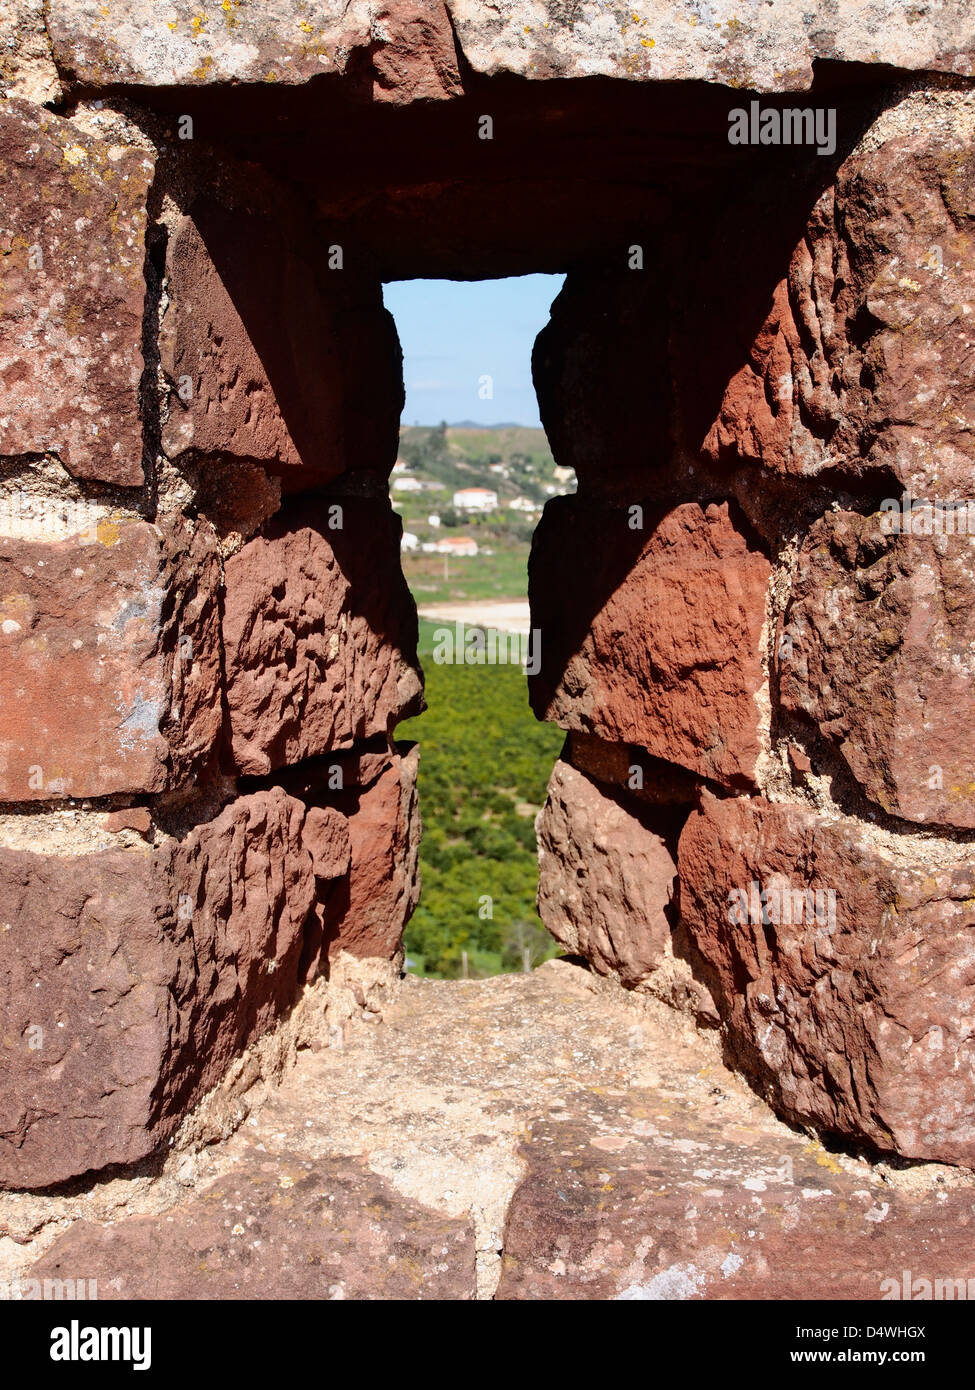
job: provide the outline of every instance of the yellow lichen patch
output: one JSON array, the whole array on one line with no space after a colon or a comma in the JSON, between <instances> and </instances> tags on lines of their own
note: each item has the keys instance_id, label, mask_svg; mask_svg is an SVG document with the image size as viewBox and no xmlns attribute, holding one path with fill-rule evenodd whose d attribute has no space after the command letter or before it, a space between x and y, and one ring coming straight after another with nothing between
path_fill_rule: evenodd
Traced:
<instances>
[{"instance_id":1,"label":"yellow lichen patch","mask_svg":"<svg viewBox=\"0 0 975 1390\"><path fill-rule=\"evenodd\" d=\"M65 316L64 323L65 330L70 337L77 337L84 323L84 311L79 305L70 305Z\"/></svg>"},{"instance_id":2,"label":"yellow lichen patch","mask_svg":"<svg viewBox=\"0 0 975 1390\"><path fill-rule=\"evenodd\" d=\"M120 538L121 529L118 519L114 517L99 520L96 529L97 542L109 548L117 544Z\"/></svg>"},{"instance_id":3,"label":"yellow lichen patch","mask_svg":"<svg viewBox=\"0 0 975 1390\"><path fill-rule=\"evenodd\" d=\"M206 55L196 69L193 70L192 75L195 79L202 81L206 79L214 61L212 55Z\"/></svg>"},{"instance_id":4,"label":"yellow lichen patch","mask_svg":"<svg viewBox=\"0 0 975 1390\"><path fill-rule=\"evenodd\" d=\"M72 165L77 165L88 159L88 153L85 148L79 145L65 147L62 152L62 158L65 163Z\"/></svg>"},{"instance_id":5,"label":"yellow lichen patch","mask_svg":"<svg viewBox=\"0 0 975 1390\"><path fill-rule=\"evenodd\" d=\"M838 1174L843 1171L841 1167L836 1161L823 1147L818 1141L812 1141L804 1146L802 1153L812 1157L816 1163L833 1173Z\"/></svg>"},{"instance_id":6,"label":"yellow lichen patch","mask_svg":"<svg viewBox=\"0 0 975 1390\"><path fill-rule=\"evenodd\" d=\"M278 75L274 70L269 70L263 80L266 82L274 82L279 80Z\"/></svg>"},{"instance_id":7,"label":"yellow lichen patch","mask_svg":"<svg viewBox=\"0 0 975 1390\"><path fill-rule=\"evenodd\" d=\"M178 26L178 21L168 21L167 26L171 31L175 31Z\"/></svg>"},{"instance_id":8,"label":"yellow lichen patch","mask_svg":"<svg viewBox=\"0 0 975 1390\"><path fill-rule=\"evenodd\" d=\"M652 48L655 47L655 40L651 38L645 38L640 40L641 45L648 48Z\"/></svg>"},{"instance_id":9,"label":"yellow lichen patch","mask_svg":"<svg viewBox=\"0 0 975 1390\"><path fill-rule=\"evenodd\" d=\"M204 15L196 15L191 22L191 27L194 37L198 37L203 29L209 22L208 16Z\"/></svg>"},{"instance_id":10,"label":"yellow lichen patch","mask_svg":"<svg viewBox=\"0 0 975 1390\"><path fill-rule=\"evenodd\" d=\"M907 277L902 277L898 282L898 286L916 292L920 291L922 287L921 284Z\"/></svg>"},{"instance_id":11,"label":"yellow lichen patch","mask_svg":"<svg viewBox=\"0 0 975 1390\"><path fill-rule=\"evenodd\" d=\"M303 19L299 23L299 28L306 33L313 33L314 31L313 26Z\"/></svg>"}]
</instances>

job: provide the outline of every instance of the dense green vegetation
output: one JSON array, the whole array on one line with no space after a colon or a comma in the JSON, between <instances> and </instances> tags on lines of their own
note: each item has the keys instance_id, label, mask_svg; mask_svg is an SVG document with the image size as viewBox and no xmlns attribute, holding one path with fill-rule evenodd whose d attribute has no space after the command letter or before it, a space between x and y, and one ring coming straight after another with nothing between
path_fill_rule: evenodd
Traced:
<instances>
[{"instance_id":1,"label":"dense green vegetation","mask_svg":"<svg viewBox=\"0 0 975 1390\"><path fill-rule=\"evenodd\" d=\"M562 742L561 730L535 722L528 705L525 675L518 665L439 665L432 660L434 622L421 622L421 657L425 669L428 712L401 725L396 736L420 741L420 808L424 826L420 857L422 880L421 901L405 937L411 970L448 977L463 973L482 975L522 969L526 950L532 966L555 954L558 948L538 920L535 904L538 871L533 819L544 801L547 779ZM451 536L472 536L480 548L476 557L446 557L419 549L403 552L403 567L418 606L481 600L525 600L531 534L545 499L572 486L571 476L556 468L543 430L515 427L440 426L402 429L397 477L420 481L421 491L393 490L393 505L420 543ZM460 513L453 506L453 492L466 487L489 488L498 494L498 508L488 514ZM432 512L441 518L439 527L428 520Z\"/></svg>"},{"instance_id":2,"label":"dense green vegetation","mask_svg":"<svg viewBox=\"0 0 975 1390\"><path fill-rule=\"evenodd\" d=\"M533 818L544 801L547 779L564 737L555 726L537 723L528 708L525 675L518 666L439 664L432 662L433 634L439 624L423 621L421 626L421 653L426 679L428 712L399 726L397 737L420 740L420 805L423 824L421 851L422 894L419 905L405 936L411 970L453 978L462 972L462 952L467 951L470 974L483 975L523 969L523 950L528 949L532 966L557 953L557 945L539 923L534 904L538 876Z\"/></svg>"}]
</instances>

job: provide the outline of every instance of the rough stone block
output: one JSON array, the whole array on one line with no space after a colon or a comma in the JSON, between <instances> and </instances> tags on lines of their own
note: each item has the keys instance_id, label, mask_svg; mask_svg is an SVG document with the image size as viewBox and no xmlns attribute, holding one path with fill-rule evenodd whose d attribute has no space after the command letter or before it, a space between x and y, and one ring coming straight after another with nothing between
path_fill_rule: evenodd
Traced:
<instances>
[{"instance_id":1,"label":"rough stone block","mask_svg":"<svg viewBox=\"0 0 975 1390\"><path fill-rule=\"evenodd\" d=\"M157 846L78 853L0 849L0 1034L5 1078L0 1113L0 1187L45 1187L89 1170L140 1160L164 1142L195 1102L219 1081L233 1060L284 1013L298 994L321 874L343 873L348 855L345 822L317 817L305 842L306 806L277 787L243 796L179 841L165 838Z\"/></svg>"},{"instance_id":2,"label":"rough stone block","mask_svg":"<svg viewBox=\"0 0 975 1390\"><path fill-rule=\"evenodd\" d=\"M404 929L416 907L420 892L419 855L421 824L416 785L420 753L418 745L393 756L389 767L359 796L357 806L349 817L350 852L349 897L345 912L337 921L329 943L330 955L342 950L361 957L391 958L400 950Z\"/></svg>"},{"instance_id":3,"label":"rough stone block","mask_svg":"<svg viewBox=\"0 0 975 1390\"><path fill-rule=\"evenodd\" d=\"M668 915L675 888L676 865L650 810L631 806L562 760L556 763L549 782L547 801L537 820L539 855L538 911L546 928L571 954L582 956L601 974L615 974L628 988L637 985L665 960L672 924Z\"/></svg>"},{"instance_id":4,"label":"rough stone block","mask_svg":"<svg viewBox=\"0 0 975 1390\"><path fill-rule=\"evenodd\" d=\"M967 226L975 205L975 176L969 156L975 112L971 102L956 95L919 94L884 113L817 203L746 363L731 381L704 448L716 460L754 462L779 473L808 478L827 469L873 479L879 488L893 481L920 497L963 498L970 495L974 454L971 425L975 412L975 348L965 307L975 300L975 259Z\"/></svg>"},{"instance_id":5,"label":"rough stone block","mask_svg":"<svg viewBox=\"0 0 975 1390\"><path fill-rule=\"evenodd\" d=\"M0 109L0 387L0 455L55 453L74 476L133 486L143 483L143 444L138 392L144 366L142 346L147 191L153 174L153 160L142 150L126 150L92 138L70 122L19 100L7 100Z\"/></svg>"},{"instance_id":6,"label":"rough stone block","mask_svg":"<svg viewBox=\"0 0 975 1390\"><path fill-rule=\"evenodd\" d=\"M372 469L387 476L396 458L399 414L402 406L401 357L394 323L383 307L378 285L364 286L351 269L334 270L325 291L328 251L304 234L300 208L275 217L199 198L172 232L167 249L167 305L160 329L161 364L172 386L162 430L162 445L171 458L189 452L261 462L295 489L329 481L349 469Z\"/></svg>"},{"instance_id":7,"label":"rough stone block","mask_svg":"<svg viewBox=\"0 0 975 1390\"><path fill-rule=\"evenodd\" d=\"M975 1002L972 943L975 920L975 866L966 850L900 840L848 819L827 817L807 807L740 798L720 801L706 792L682 833L678 855L681 915L715 975L713 991L740 1066L760 1081L785 1117L911 1158L971 1165L975 1159L975 1092L971 1020Z\"/></svg>"},{"instance_id":8,"label":"rough stone block","mask_svg":"<svg viewBox=\"0 0 975 1390\"><path fill-rule=\"evenodd\" d=\"M111 1227L79 1220L33 1268L31 1278L75 1278L68 1270L83 1267L100 1300L151 1298L169 1300L315 1300L468 1300L475 1294L475 1235L470 1216L451 1216L408 1198L360 1158L324 1156L313 1163L291 1153L249 1153L233 1171L192 1196L176 1215L132 1217Z\"/></svg>"},{"instance_id":9,"label":"rough stone block","mask_svg":"<svg viewBox=\"0 0 975 1390\"><path fill-rule=\"evenodd\" d=\"M279 779L286 790L309 806L303 835L317 866L319 825L318 816L324 816L330 839L329 859L341 842L332 828L337 815L346 823L345 864L349 874L318 895L325 956L335 957L342 950L356 956L392 959L400 949L403 931L416 906L420 888L418 862L421 828L416 786L420 746L399 742L392 750L359 748L322 757L282 771Z\"/></svg>"},{"instance_id":10,"label":"rough stone block","mask_svg":"<svg viewBox=\"0 0 975 1390\"><path fill-rule=\"evenodd\" d=\"M51 542L0 537L0 694L4 715L0 736L0 798L12 801L91 797L131 791L157 792L185 782L212 757L221 725L218 590L220 578L216 544L207 527L180 525L163 530L136 520L101 520L89 544L77 539Z\"/></svg>"},{"instance_id":11,"label":"rough stone block","mask_svg":"<svg viewBox=\"0 0 975 1390\"><path fill-rule=\"evenodd\" d=\"M233 757L240 772L257 775L392 730L396 722L422 709L422 681L416 662L417 613L399 567L400 522L387 505L348 498L303 499L284 511L227 562L224 626L228 710Z\"/></svg>"},{"instance_id":12,"label":"rough stone block","mask_svg":"<svg viewBox=\"0 0 975 1390\"><path fill-rule=\"evenodd\" d=\"M148 1154L164 1131L165 1096L157 1093L180 1019L170 990L179 978L191 989L194 973L189 935L176 932L155 878L153 857L148 848L75 855L0 850L0 1028L4 1081L0 1103L0 1186L43 1187L108 1164L130 1162Z\"/></svg>"},{"instance_id":13,"label":"rough stone block","mask_svg":"<svg viewBox=\"0 0 975 1390\"><path fill-rule=\"evenodd\" d=\"M57 60L72 77L89 87L118 83L151 86L263 83L302 84L317 76L347 74L379 101L439 100L460 91L454 39L446 7L437 0L348 0L339 7L327 0L269 0L258 8L234 3L212 16L195 9L189 0L172 0L165 24L149 0L125 0L109 15L96 0L54 0L46 17Z\"/></svg>"},{"instance_id":14,"label":"rough stone block","mask_svg":"<svg viewBox=\"0 0 975 1390\"><path fill-rule=\"evenodd\" d=\"M760 651L770 564L736 522L727 504L683 504L668 512L645 510L642 529L630 529L631 509L603 509L575 498L548 504L534 539L530 570L532 625L540 630L540 672L529 683L535 715L610 741L637 744L654 756L731 785L752 786L759 752L759 696L764 683Z\"/></svg>"},{"instance_id":15,"label":"rough stone block","mask_svg":"<svg viewBox=\"0 0 975 1390\"><path fill-rule=\"evenodd\" d=\"M975 827L975 750L965 732L975 720L972 690L975 667L975 590L972 580L975 534L884 534L885 527L934 525L940 514L929 508L906 515L865 516L831 511L813 526L803 546L777 645L780 700L786 711L812 719L824 737L837 748L867 796L890 813L912 820L966 828Z\"/></svg>"}]
</instances>

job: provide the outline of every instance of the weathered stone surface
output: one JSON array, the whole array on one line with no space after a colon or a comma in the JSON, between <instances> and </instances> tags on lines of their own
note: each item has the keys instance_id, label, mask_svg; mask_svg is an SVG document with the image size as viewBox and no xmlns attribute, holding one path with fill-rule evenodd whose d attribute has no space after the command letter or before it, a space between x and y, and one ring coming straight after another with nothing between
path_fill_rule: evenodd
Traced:
<instances>
[{"instance_id":1,"label":"weathered stone surface","mask_svg":"<svg viewBox=\"0 0 975 1390\"><path fill-rule=\"evenodd\" d=\"M0 287L0 455L53 453L73 475L133 486L143 482L139 386L144 367L142 348L146 199L154 164L145 152L124 149L93 139L70 122L18 100L8 100L0 108L0 205L2 209Z\"/></svg>"},{"instance_id":2,"label":"weathered stone surface","mask_svg":"<svg viewBox=\"0 0 975 1390\"><path fill-rule=\"evenodd\" d=\"M784 1115L907 1157L972 1165L975 1156L971 944L975 915L975 866L966 851L895 840L850 820L828 818L808 808L741 798L718 800L706 793L682 832L679 849L680 913L714 972L719 1006L739 1063L761 1083Z\"/></svg>"},{"instance_id":3,"label":"weathered stone surface","mask_svg":"<svg viewBox=\"0 0 975 1390\"><path fill-rule=\"evenodd\" d=\"M477 73L514 72L527 79L602 76L648 81L694 79L762 91L797 90L811 84L813 60L822 58L969 73L975 60L975 32L969 7L961 0L927 11L908 11L890 0L845 7L818 0L743 7L732 0L715 0L704 8L694 0L640 0L615 10L594 0L583 0L567 8L557 0L515 0L487 9L477 0L446 0L465 57Z\"/></svg>"},{"instance_id":4,"label":"weathered stone surface","mask_svg":"<svg viewBox=\"0 0 975 1390\"><path fill-rule=\"evenodd\" d=\"M405 101L444 99L460 90L453 36L446 8L437 0L354 0L339 7L324 0L273 0L257 9L235 1L217 16L203 15L186 0L173 0L165 17L143 0L125 0L111 19L94 0L56 0L47 18L57 60L71 78L91 87L118 82L142 85L192 85L236 82L278 82L298 85L323 74L348 76L377 100Z\"/></svg>"},{"instance_id":5,"label":"weathered stone surface","mask_svg":"<svg viewBox=\"0 0 975 1390\"><path fill-rule=\"evenodd\" d=\"M889 812L912 820L969 828L975 826L975 748L959 733L975 720L972 686L975 639L975 594L972 587L975 534L884 534L895 518L831 512L814 525L803 546L777 646L780 696L784 709L809 717L843 757L868 797ZM939 515L929 509L914 512L896 524L912 528L934 523Z\"/></svg>"},{"instance_id":6,"label":"weathered stone surface","mask_svg":"<svg viewBox=\"0 0 975 1390\"><path fill-rule=\"evenodd\" d=\"M372 0L370 28L372 69L375 74L371 94L374 100L401 103L437 100L462 94L455 35L447 8L440 0Z\"/></svg>"},{"instance_id":7,"label":"weathered stone surface","mask_svg":"<svg viewBox=\"0 0 975 1390\"><path fill-rule=\"evenodd\" d=\"M934 9L907 10L890 0L843 8L821 1L741 8L730 0L716 0L704 10L695 0L639 0L616 11L590 0L567 7L555 0L514 0L487 8L476 0L433 0L424 7L357 0L339 7L324 0L278 0L254 10L235 4L215 18L195 12L187 0L173 0L164 14L144 0L125 0L106 15L94 0L51 0L46 13L56 58L69 75L89 87L123 83L146 85L276 81L299 84L320 73L342 73L371 53L380 88L388 65L394 64L400 101L452 91L456 76L447 45L451 25L466 60L479 75L509 72L535 79L599 76L639 80L693 79L761 90L796 90L810 85L814 59L822 58L969 74L975 57L975 36L965 0L950 0Z\"/></svg>"},{"instance_id":8,"label":"weathered stone surface","mask_svg":"<svg viewBox=\"0 0 975 1390\"><path fill-rule=\"evenodd\" d=\"M399 567L400 521L386 505L348 498L302 499L281 514L227 562L224 637L232 755L240 772L258 774L391 730L396 722L422 709L422 686L416 658L416 610Z\"/></svg>"},{"instance_id":9,"label":"weathered stone surface","mask_svg":"<svg viewBox=\"0 0 975 1390\"><path fill-rule=\"evenodd\" d=\"M200 198L175 228L167 249L167 306L160 330L161 363L172 387L161 438L166 452L175 457L187 451L259 461L300 487L329 480L350 468L372 468L386 475L396 458L397 422L402 400L399 345L392 319L383 308L379 286L363 286L350 269L326 269L329 249L302 238L300 212L296 207L284 221Z\"/></svg>"},{"instance_id":10,"label":"weathered stone surface","mask_svg":"<svg viewBox=\"0 0 975 1390\"><path fill-rule=\"evenodd\" d=\"M134 1161L151 1151L163 1129L156 1090L179 1018L169 991L181 975L192 989L193 968L188 935L178 940L159 896L149 849L69 856L0 850L0 1028L4 1081L0 1102L0 1186L43 1187L109 1163Z\"/></svg>"},{"instance_id":11,"label":"weathered stone surface","mask_svg":"<svg viewBox=\"0 0 975 1390\"><path fill-rule=\"evenodd\" d=\"M408 976L382 999L381 1012L346 1022L343 1047L312 1044L227 1143L180 1156L153 1185L132 1184L120 1209L117 1183L41 1207L36 1198L4 1198L0 1278L96 1278L99 1299L151 1297L415 1297L433 1285L448 1299L471 1297L469 1252L476 1250L478 1298L526 1298L878 1298L904 1279L959 1279L970 1280L974 1178L959 1169L880 1167L824 1147L778 1120L708 1042L670 1010L571 963L554 960L531 974L447 982ZM54 1244L32 1237L40 1216L64 1223Z\"/></svg>"},{"instance_id":12,"label":"weathered stone surface","mask_svg":"<svg viewBox=\"0 0 975 1390\"><path fill-rule=\"evenodd\" d=\"M451 1217L409 1200L355 1157L310 1161L288 1153L250 1153L238 1168L192 1197L165 1221L143 1215L110 1227L79 1221L34 1267L31 1278L74 1278L70 1271L83 1266L100 1300L156 1299L173 1300L270 1299L467 1300L475 1295L475 1251L471 1219Z\"/></svg>"},{"instance_id":13,"label":"weathered stone surface","mask_svg":"<svg viewBox=\"0 0 975 1390\"><path fill-rule=\"evenodd\" d=\"M630 805L560 759L549 778L547 801L537 820L539 855L538 911L545 926L570 953L587 959L600 974L613 974L631 988L646 978L665 958L672 925L668 915L675 889L676 867L663 835L646 809Z\"/></svg>"},{"instance_id":14,"label":"weathered stone surface","mask_svg":"<svg viewBox=\"0 0 975 1390\"><path fill-rule=\"evenodd\" d=\"M219 1080L235 1057L279 1017L296 999L306 931L316 894L315 869L342 870L339 852L328 866L323 822L313 825L316 864L302 837L306 807L277 788L242 797L180 841L164 840L158 849L111 850L85 855L0 850L0 1026L5 1078L0 1124L0 1186L44 1187L87 1171L144 1158L163 1142L193 1103Z\"/></svg>"},{"instance_id":15,"label":"weathered stone surface","mask_svg":"<svg viewBox=\"0 0 975 1390\"><path fill-rule=\"evenodd\" d=\"M808 477L831 468L850 475L874 475L876 488L890 478L920 497L969 497L974 459L970 422L975 414L975 353L964 307L975 298L975 263L967 224L975 207L975 176L968 156L975 127L975 104L969 94L923 93L884 113L839 171L836 182L818 201L746 364L729 383L719 415L704 445L715 460L755 462L779 473Z\"/></svg>"},{"instance_id":16,"label":"weathered stone surface","mask_svg":"<svg viewBox=\"0 0 975 1390\"><path fill-rule=\"evenodd\" d=\"M177 845L169 846L173 857L162 864L182 930L192 941L196 977L174 990L181 1012L180 1049L171 1062L173 1078L187 1077L174 1101L184 1109L218 1080L249 1041L265 1032L296 999L302 954L316 896L315 867L309 845L304 840L305 805L276 788L237 798L212 821L197 827ZM311 828L319 868L326 869L321 822ZM341 826L334 827L340 845L327 871L341 870Z\"/></svg>"},{"instance_id":17,"label":"weathered stone surface","mask_svg":"<svg viewBox=\"0 0 975 1390\"><path fill-rule=\"evenodd\" d=\"M661 309L669 292L664 259L648 248L646 266L637 272L616 268L570 272L532 349L532 374L543 425L558 464L574 469L584 489L622 496L626 502L642 500L653 476L666 475L661 467L671 453L671 416L673 396L669 357L670 322ZM641 401L638 412L631 407L635 399Z\"/></svg>"},{"instance_id":18,"label":"weathered stone surface","mask_svg":"<svg viewBox=\"0 0 975 1390\"><path fill-rule=\"evenodd\" d=\"M527 1170L512 1199L505 1230L502 1275L496 1296L500 1300L874 1300L903 1297L905 1269L909 1291L915 1279L953 1289L969 1290L972 1213L972 1188L915 1190L885 1186L868 1173L845 1167L819 1145L789 1133L776 1143L748 1122L728 1125L720 1099L693 1100L675 1093L663 1105L657 1091L630 1090L609 1096L589 1094L584 1115L575 1110L537 1120L519 1151Z\"/></svg>"},{"instance_id":19,"label":"weathered stone surface","mask_svg":"<svg viewBox=\"0 0 975 1390\"><path fill-rule=\"evenodd\" d=\"M731 785L752 785L759 751L759 708L756 697L764 685L760 649L770 565L735 522L727 504L684 504L664 513L645 508L642 529L630 529L631 509L603 509L579 498L548 503L534 538L530 569L532 626L541 630L541 670L530 682L532 706L537 716L610 741L636 743L655 756Z\"/></svg>"},{"instance_id":20,"label":"weathered stone surface","mask_svg":"<svg viewBox=\"0 0 975 1390\"><path fill-rule=\"evenodd\" d=\"M349 816L350 852L349 893L347 906L330 933L329 948L331 955L342 949L356 956L390 958L400 949L403 932L418 902L420 885L418 861L421 829L416 783L420 751L416 745L407 752L393 756L390 767L358 797L358 804Z\"/></svg>"},{"instance_id":21,"label":"weathered stone surface","mask_svg":"<svg viewBox=\"0 0 975 1390\"><path fill-rule=\"evenodd\" d=\"M318 759L285 770L279 778L286 790L309 806L303 834L321 879L318 862L323 853L329 862L342 842L336 833L334 818L339 815L345 824L345 865L349 875L319 896L319 917L326 954L333 958L343 950L355 956L392 959L400 949L403 931L415 908L420 890L418 859L421 830L416 784L420 750L418 746L399 742L393 751L373 752L358 749ZM319 847L322 829L329 835L327 851Z\"/></svg>"},{"instance_id":22,"label":"weathered stone surface","mask_svg":"<svg viewBox=\"0 0 975 1390\"><path fill-rule=\"evenodd\" d=\"M76 539L49 543L0 537L0 694L4 714L0 737L0 798L11 801L96 796L125 791L158 791L186 782L212 758L221 726L218 591L220 575L215 541L206 525L157 528L141 521L102 519L87 544Z\"/></svg>"},{"instance_id":23,"label":"weathered stone surface","mask_svg":"<svg viewBox=\"0 0 975 1390\"><path fill-rule=\"evenodd\" d=\"M53 60L50 41L45 28L43 0L6 0L0 28L0 92L6 98L19 97L39 105L60 100L61 87Z\"/></svg>"}]
</instances>

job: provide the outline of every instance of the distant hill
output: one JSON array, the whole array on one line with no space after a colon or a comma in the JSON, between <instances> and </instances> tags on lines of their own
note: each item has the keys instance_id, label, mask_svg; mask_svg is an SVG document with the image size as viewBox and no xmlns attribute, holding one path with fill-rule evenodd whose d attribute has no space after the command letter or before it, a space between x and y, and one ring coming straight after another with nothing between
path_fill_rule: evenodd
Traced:
<instances>
[{"instance_id":1,"label":"distant hill","mask_svg":"<svg viewBox=\"0 0 975 1390\"><path fill-rule=\"evenodd\" d=\"M541 504L551 494L547 487L555 482L555 463L543 429L513 425L485 427L476 425L454 425L434 427L408 426L400 430L399 455L418 477L441 484L447 491L462 487L481 486L496 489L502 499L523 495Z\"/></svg>"},{"instance_id":2,"label":"distant hill","mask_svg":"<svg viewBox=\"0 0 975 1390\"><path fill-rule=\"evenodd\" d=\"M452 422L448 425L448 429L460 429L494 431L509 429L537 429L537 427L528 427L515 422L506 422L494 424L485 424L470 420Z\"/></svg>"}]
</instances>

